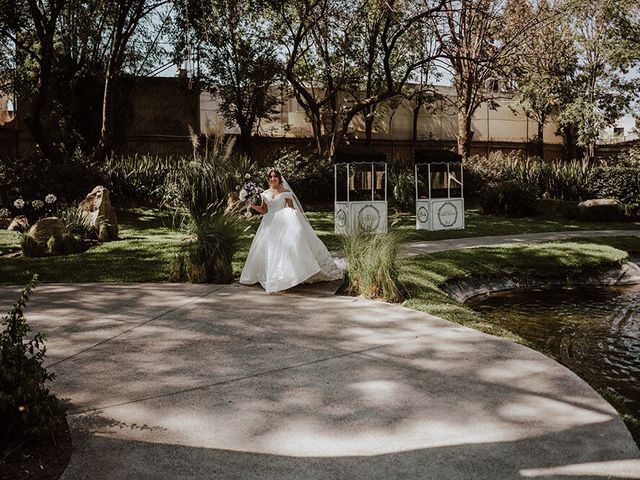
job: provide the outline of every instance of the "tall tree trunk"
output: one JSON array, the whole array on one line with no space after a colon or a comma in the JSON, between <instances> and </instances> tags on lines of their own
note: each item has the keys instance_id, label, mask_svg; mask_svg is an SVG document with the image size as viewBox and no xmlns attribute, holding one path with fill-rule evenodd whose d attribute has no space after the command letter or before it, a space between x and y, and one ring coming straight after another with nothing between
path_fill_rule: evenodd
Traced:
<instances>
[{"instance_id":1,"label":"tall tree trunk","mask_svg":"<svg viewBox=\"0 0 640 480\"><path fill-rule=\"evenodd\" d=\"M247 157L251 157L253 151L254 141L255 140L253 135L251 126L244 124L239 124L240 130L240 139L239 146L241 153L247 156Z\"/></svg>"},{"instance_id":2,"label":"tall tree trunk","mask_svg":"<svg viewBox=\"0 0 640 480\"><path fill-rule=\"evenodd\" d=\"M458 129L457 150L460 155L462 155L465 160L469 158L471 153L471 145L473 134L471 131L471 117L465 114L465 109L461 109L458 113Z\"/></svg>"},{"instance_id":3,"label":"tall tree trunk","mask_svg":"<svg viewBox=\"0 0 640 480\"><path fill-rule=\"evenodd\" d=\"M375 118L372 111L366 111L366 109L364 113L365 117L365 132L366 146L369 147L371 146L373 125Z\"/></svg>"},{"instance_id":4,"label":"tall tree trunk","mask_svg":"<svg viewBox=\"0 0 640 480\"><path fill-rule=\"evenodd\" d=\"M58 161L61 159L61 153L55 146L48 134L43 119L43 113L49 94L49 88L51 71L52 67L47 54L44 54L41 66L36 92L31 99L31 103L29 111L29 116L23 120L31 135L45 157Z\"/></svg>"},{"instance_id":5,"label":"tall tree trunk","mask_svg":"<svg viewBox=\"0 0 640 480\"><path fill-rule=\"evenodd\" d=\"M335 157L337 150L338 146L336 141L333 137L325 153L327 158L331 163Z\"/></svg>"},{"instance_id":6,"label":"tall tree trunk","mask_svg":"<svg viewBox=\"0 0 640 480\"><path fill-rule=\"evenodd\" d=\"M350 124L357 112L355 111L350 111L345 114L339 119L337 119L333 128L333 132L330 137L330 141L326 153L326 158L332 162L338 149L342 144L347 133Z\"/></svg>"},{"instance_id":7,"label":"tall tree trunk","mask_svg":"<svg viewBox=\"0 0 640 480\"><path fill-rule=\"evenodd\" d=\"M418 124L419 116L422 105L421 103L415 105L413 109L412 136L412 142L414 146L414 148L417 143L418 137Z\"/></svg>"},{"instance_id":8,"label":"tall tree trunk","mask_svg":"<svg viewBox=\"0 0 640 480\"><path fill-rule=\"evenodd\" d=\"M322 156L325 152L326 149L322 131L322 124L320 112L314 112L313 118L310 117L312 126L312 130L316 146L317 153Z\"/></svg>"},{"instance_id":9,"label":"tall tree trunk","mask_svg":"<svg viewBox=\"0 0 640 480\"><path fill-rule=\"evenodd\" d=\"M584 148L583 157L589 166L593 164L595 160L596 148L596 143L595 141L591 141L585 149Z\"/></svg>"},{"instance_id":10,"label":"tall tree trunk","mask_svg":"<svg viewBox=\"0 0 640 480\"><path fill-rule=\"evenodd\" d=\"M537 124L538 133L537 134L537 156L544 160L544 128L546 121L543 115L540 120Z\"/></svg>"},{"instance_id":11,"label":"tall tree trunk","mask_svg":"<svg viewBox=\"0 0 640 480\"><path fill-rule=\"evenodd\" d=\"M65 4L64 0L53 1L47 2L47 9L41 3L31 0L27 4L31 15L34 20L34 32L37 38L40 60L31 57L39 66L38 84L35 89L35 93L29 92L30 100L29 113L24 122L42 153L46 157L59 161L63 159L63 152L57 147L47 131L47 123L44 118L46 106L49 106L50 86L55 50L54 45L55 31L59 16ZM21 33L18 29L16 33L16 55L20 56L23 45L20 40ZM30 57L25 48L25 54L24 61Z\"/></svg>"},{"instance_id":12,"label":"tall tree trunk","mask_svg":"<svg viewBox=\"0 0 640 480\"><path fill-rule=\"evenodd\" d=\"M99 142L92 156L94 163L99 164L105 160L112 147L113 104L113 97L114 79L111 74L111 61L110 61L105 75L102 108L102 122Z\"/></svg>"},{"instance_id":13,"label":"tall tree trunk","mask_svg":"<svg viewBox=\"0 0 640 480\"><path fill-rule=\"evenodd\" d=\"M561 131L562 135L563 143L564 160L573 160L577 159L582 156L581 149L577 145L576 140L575 125L566 125L561 127Z\"/></svg>"}]
</instances>

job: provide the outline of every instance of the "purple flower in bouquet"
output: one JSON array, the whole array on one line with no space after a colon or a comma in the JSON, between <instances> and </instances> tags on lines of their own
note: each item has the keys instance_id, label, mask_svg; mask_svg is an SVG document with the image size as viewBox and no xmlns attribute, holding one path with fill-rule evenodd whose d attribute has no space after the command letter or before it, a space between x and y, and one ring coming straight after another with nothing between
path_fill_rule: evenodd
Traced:
<instances>
[{"instance_id":1,"label":"purple flower in bouquet","mask_svg":"<svg viewBox=\"0 0 640 480\"><path fill-rule=\"evenodd\" d=\"M260 195L263 191L263 189L256 185L251 179L250 174L245 174L245 182L243 186L239 188L239 199L245 203L247 210L244 216L249 216L251 213L251 205L258 205L261 203L261 199Z\"/></svg>"}]
</instances>

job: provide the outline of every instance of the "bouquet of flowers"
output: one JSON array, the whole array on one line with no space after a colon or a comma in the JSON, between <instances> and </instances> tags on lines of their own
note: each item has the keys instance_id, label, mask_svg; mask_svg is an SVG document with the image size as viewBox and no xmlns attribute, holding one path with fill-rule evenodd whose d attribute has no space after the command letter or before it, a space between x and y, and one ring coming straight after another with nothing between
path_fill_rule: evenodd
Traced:
<instances>
[{"instance_id":1,"label":"bouquet of flowers","mask_svg":"<svg viewBox=\"0 0 640 480\"><path fill-rule=\"evenodd\" d=\"M241 187L237 187L237 190L239 190L239 199L245 204L246 208L245 216L249 218L252 214L251 209L251 205L259 205L262 203L260 194L263 192L263 189L259 187L251 180L251 175L246 173L245 178L245 184Z\"/></svg>"}]
</instances>

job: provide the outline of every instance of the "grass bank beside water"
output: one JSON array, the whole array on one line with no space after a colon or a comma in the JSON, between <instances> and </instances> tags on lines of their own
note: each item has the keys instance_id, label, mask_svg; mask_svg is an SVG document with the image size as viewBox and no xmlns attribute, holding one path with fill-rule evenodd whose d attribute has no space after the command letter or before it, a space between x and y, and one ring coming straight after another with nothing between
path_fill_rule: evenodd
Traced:
<instances>
[{"instance_id":1,"label":"grass bank beside water","mask_svg":"<svg viewBox=\"0 0 640 480\"><path fill-rule=\"evenodd\" d=\"M450 298L441 287L447 282L470 277L481 277L489 280L511 275L554 281L567 280L605 271L621 264L640 251L640 238L634 236L622 237L605 237L553 242L507 245L448 251L400 260L400 280L408 297L403 305L491 334L507 337L520 343L527 344L525 340L510 332L489 323L478 313Z\"/></svg>"}]
</instances>

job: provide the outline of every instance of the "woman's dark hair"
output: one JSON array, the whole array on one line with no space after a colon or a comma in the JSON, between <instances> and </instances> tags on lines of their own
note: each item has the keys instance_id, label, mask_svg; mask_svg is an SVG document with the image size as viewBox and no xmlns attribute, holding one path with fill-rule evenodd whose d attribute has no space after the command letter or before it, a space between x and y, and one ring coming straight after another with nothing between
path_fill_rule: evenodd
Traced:
<instances>
[{"instance_id":1,"label":"woman's dark hair","mask_svg":"<svg viewBox=\"0 0 640 480\"><path fill-rule=\"evenodd\" d=\"M267 173L267 178L271 178L269 177L273 174L271 173L275 173L279 180L279 184L282 185L282 181L283 182L281 173L275 168L270 168Z\"/></svg>"}]
</instances>

